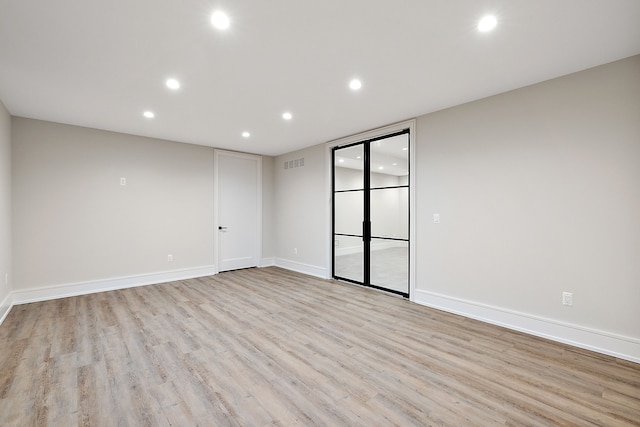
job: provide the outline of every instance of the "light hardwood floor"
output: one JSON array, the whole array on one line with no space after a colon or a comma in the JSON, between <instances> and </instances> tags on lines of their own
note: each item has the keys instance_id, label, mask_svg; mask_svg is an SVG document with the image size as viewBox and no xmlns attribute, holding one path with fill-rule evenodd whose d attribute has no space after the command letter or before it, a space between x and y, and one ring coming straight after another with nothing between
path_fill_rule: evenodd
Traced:
<instances>
[{"instance_id":1,"label":"light hardwood floor","mask_svg":"<svg viewBox=\"0 0 640 427\"><path fill-rule=\"evenodd\" d=\"M507 425L516 426L617 426L640 425L640 365L581 350L413 304L403 299L356 286L317 279L276 268L265 268L223 273L216 276L16 306L0 328L0 426L58 425L125 426L319 425L334 426L422 425L477 426Z\"/></svg>"}]
</instances>

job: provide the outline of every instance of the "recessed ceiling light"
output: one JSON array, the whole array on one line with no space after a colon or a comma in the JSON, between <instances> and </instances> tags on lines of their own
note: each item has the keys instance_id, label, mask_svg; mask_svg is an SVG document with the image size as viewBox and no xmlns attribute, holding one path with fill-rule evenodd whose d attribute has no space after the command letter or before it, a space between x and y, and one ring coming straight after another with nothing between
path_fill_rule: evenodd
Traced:
<instances>
[{"instance_id":1,"label":"recessed ceiling light","mask_svg":"<svg viewBox=\"0 0 640 427\"><path fill-rule=\"evenodd\" d=\"M225 30L229 28L230 24L230 19L227 14L221 11L215 11L211 17L211 22L214 27L220 30Z\"/></svg>"},{"instance_id":2,"label":"recessed ceiling light","mask_svg":"<svg viewBox=\"0 0 640 427\"><path fill-rule=\"evenodd\" d=\"M173 78L171 78L166 81L166 86L171 89L176 90L180 88L180 82Z\"/></svg>"},{"instance_id":3,"label":"recessed ceiling light","mask_svg":"<svg viewBox=\"0 0 640 427\"><path fill-rule=\"evenodd\" d=\"M350 81L349 85L350 89L355 91L361 89L362 85L362 82L358 79L354 79Z\"/></svg>"},{"instance_id":4,"label":"recessed ceiling light","mask_svg":"<svg viewBox=\"0 0 640 427\"><path fill-rule=\"evenodd\" d=\"M146 111L143 113L144 117L145 117L150 119L155 117L155 114L153 112L149 111Z\"/></svg>"},{"instance_id":5,"label":"recessed ceiling light","mask_svg":"<svg viewBox=\"0 0 640 427\"><path fill-rule=\"evenodd\" d=\"M338 160L339 163L344 163L345 161L345 160L341 158L341 159Z\"/></svg>"},{"instance_id":6,"label":"recessed ceiling light","mask_svg":"<svg viewBox=\"0 0 640 427\"><path fill-rule=\"evenodd\" d=\"M392 166L397 166L397 163L392 163Z\"/></svg>"},{"instance_id":7,"label":"recessed ceiling light","mask_svg":"<svg viewBox=\"0 0 640 427\"><path fill-rule=\"evenodd\" d=\"M383 170L385 168L383 166L379 166L378 168L379 170Z\"/></svg>"},{"instance_id":8,"label":"recessed ceiling light","mask_svg":"<svg viewBox=\"0 0 640 427\"><path fill-rule=\"evenodd\" d=\"M493 15L486 15L478 22L478 26L477 27L478 31L483 32L487 32L492 30L496 27L497 23L497 18Z\"/></svg>"},{"instance_id":9,"label":"recessed ceiling light","mask_svg":"<svg viewBox=\"0 0 640 427\"><path fill-rule=\"evenodd\" d=\"M250 136L250 133L246 131L244 132L242 132L242 137L247 138L251 137Z\"/></svg>"},{"instance_id":10,"label":"recessed ceiling light","mask_svg":"<svg viewBox=\"0 0 640 427\"><path fill-rule=\"evenodd\" d=\"M408 149L408 147L404 147L403 146L402 151L407 151Z\"/></svg>"},{"instance_id":11,"label":"recessed ceiling light","mask_svg":"<svg viewBox=\"0 0 640 427\"><path fill-rule=\"evenodd\" d=\"M361 159L362 157L361 156L357 156L356 159Z\"/></svg>"},{"instance_id":12,"label":"recessed ceiling light","mask_svg":"<svg viewBox=\"0 0 640 427\"><path fill-rule=\"evenodd\" d=\"M292 118L292 114L290 112L286 112L282 114L283 119L287 120L291 120Z\"/></svg>"}]
</instances>

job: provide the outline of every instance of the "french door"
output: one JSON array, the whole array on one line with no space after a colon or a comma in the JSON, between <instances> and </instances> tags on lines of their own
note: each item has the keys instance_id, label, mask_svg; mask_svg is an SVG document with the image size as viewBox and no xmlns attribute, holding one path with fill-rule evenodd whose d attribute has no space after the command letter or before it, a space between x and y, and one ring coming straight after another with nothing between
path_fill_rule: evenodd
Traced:
<instances>
[{"instance_id":1,"label":"french door","mask_svg":"<svg viewBox=\"0 0 640 427\"><path fill-rule=\"evenodd\" d=\"M333 261L332 274L334 278L380 289L408 297L409 291L409 128L395 133L333 148L332 162L333 222Z\"/></svg>"}]
</instances>

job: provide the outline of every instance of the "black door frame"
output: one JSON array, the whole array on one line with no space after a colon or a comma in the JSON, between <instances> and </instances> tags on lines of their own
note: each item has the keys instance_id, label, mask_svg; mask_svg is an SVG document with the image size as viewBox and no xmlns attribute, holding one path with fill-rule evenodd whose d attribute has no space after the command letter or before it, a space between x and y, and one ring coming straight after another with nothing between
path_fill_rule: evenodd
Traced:
<instances>
[{"instance_id":1,"label":"black door frame","mask_svg":"<svg viewBox=\"0 0 640 427\"><path fill-rule=\"evenodd\" d=\"M370 203L371 199L370 164L370 146L373 142L394 137L400 135L407 134L410 142L410 129L406 128L402 130L352 143L331 147L331 161L332 209L331 215L332 217L332 241L335 241L336 232L335 227L335 196L336 192L335 171L335 155L338 150L361 145L363 146L363 212L362 235L350 235L340 233L337 235L353 237L361 237L363 241L363 282L352 279L336 276L335 269L335 244L332 244L332 270L331 272L332 278L357 284L400 295L409 299L410 283L409 284L410 276L408 274L407 293L371 284L370 275L370 269L371 256L370 252L372 236L371 231L371 208ZM395 240L406 241L410 247L411 243L410 239L403 239L381 238L387 240ZM411 213L409 209L407 223L409 228L408 233L410 237L410 217ZM411 161L407 161L407 169L411 175L410 162ZM410 259L407 259L407 265L408 273L410 270ZM409 160L411 155L411 149L408 153L408 159ZM409 182L408 185L403 187L411 188ZM400 188L398 187L384 187L387 188ZM357 190L344 190L347 191L359 191ZM410 206L410 200L408 200L408 206ZM407 196L410 198L410 191Z\"/></svg>"}]
</instances>

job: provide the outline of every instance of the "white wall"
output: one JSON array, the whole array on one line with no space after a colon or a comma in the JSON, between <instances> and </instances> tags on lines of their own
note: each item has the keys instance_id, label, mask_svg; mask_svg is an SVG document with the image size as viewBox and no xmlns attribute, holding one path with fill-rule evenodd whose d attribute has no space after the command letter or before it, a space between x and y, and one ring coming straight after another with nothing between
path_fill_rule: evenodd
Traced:
<instances>
[{"instance_id":1,"label":"white wall","mask_svg":"<svg viewBox=\"0 0 640 427\"><path fill-rule=\"evenodd\" d=\"M214 273L213 184L213 148L22 118L12 117L13 218L14 301L21 302L206 275ZM273 223L274 201L274 158L263 156L263 257L273 259L275 252ZM126 186L120 186L121 177L126 179ZM174 261L166 259L170 253Z\"/></svg>"},{"instance_id":2,"label":"white wall","mask_svg":"<svg viewBox=\"0 0 640 427\"><path fill-rule=\"evenodd\" d=\"M276 265L322 277L329 276L326 255L326 246L330 240L330 231L327 226L328 200L326 196L328 182L325 178L326 154L324 145L319 145L275 157L275 199ZM304 158L304 166L285 170L283 162Z\"/></svg>"},{"instance_id":3,"label":"white wall","mask_svg":"<svg viewBox=\"0 0 640 427\"><path fill-rule=\"evenodd\" d=\"M418 121L417 168L417 203L419 258L417 287L422 290L604 332L640 339L640 56L628 59L422 117ZM574 306L567 307L561 304L561 291L573 292ZM441 217L440 225L428 220L436 211Z\"/></svg>"},{"instance_id":4,"label":"white wall","mask_svg":"<svg viewBox=\"0 0 640 427\"><path fill-rule=\"evenodd\" d=\"M34 120L13 117L13 136L14 292L34 289L98 281L157 274L182 272L186 275L209 271L214 262L213 251L213 148L204 147ZM119 184L122 177L126 178L126 187ZM169 254L173 255L173 262L166 261Z\"/></svg>"},{"instance_id":5,"label":"white wall","mask_svg":"<svg viewBox=\"0 0 640 427\"><path fill-rule=\"evenodd\" d=\"M262 223L262 250L263 264L270 265L274 263L275 255L275 249L274 204L275 200L274 187L274 170L275 158L270 156L262 156L262 182L263 186L262 193L262 210L263 214Z\"/></svg>"},{"instance_id":6,"label":"white wall","mask_svg":"<svg viewBox=\"0 0 640 427\"><path fill-rule=\"evenodd\" d=\"M6 315L11 306L11 284L13 279L12 268L12 254L11 243L12 242L11 223L11 119L9 114L0 100L0 323Z\"/></svg>"},{"instance_id":7,"label":"white wall","mask_svg":"<svg viewBox=\"0 0 640 427\"><path fill-rule=\"evenodd\" d=\"M412 214L417 218L416 259L416 289L413 301L640 362L640 55L627 59L418 118L416 153L416 209ZM328 183L327 169L300 168L290 179L281 170L276 181L279 255L290 259L292 246L304 247L305 263L329 270L328 259L318 247L330 244L322 230L322 221L329 222L329 202L322 191L322 178ZM317 146L301 152L280 156L277 161L304 156L321 156ZM569 308L561 304L561 291L573 292L573 305ZM441 214L441 224L433 224L432 213Z\"/></svg>"}]
</instances>

